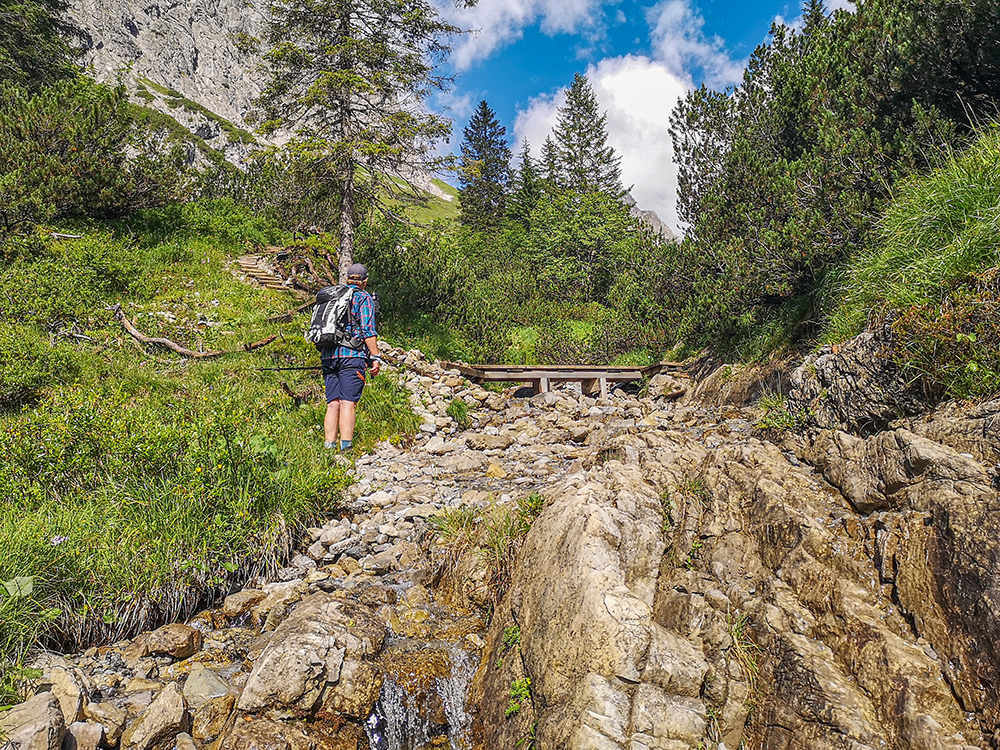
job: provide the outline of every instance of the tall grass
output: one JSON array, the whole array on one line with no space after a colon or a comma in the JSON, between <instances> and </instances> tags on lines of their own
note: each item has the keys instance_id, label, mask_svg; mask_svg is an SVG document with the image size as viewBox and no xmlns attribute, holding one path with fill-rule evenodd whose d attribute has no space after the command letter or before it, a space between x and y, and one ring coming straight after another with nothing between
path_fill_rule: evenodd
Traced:
<instances>
[{"instance_id":1,"label":"tall grass","mask_svg":"<svg viewBox=\"0 0 1000 750\"><path fill-rule=\"evenodd\" d=\"M1000 228L1000 126L993 126L964 154L950 156L944 165L927 176L916 177L900 186L881 223L878 240L873 248L857 254L845 270L835 293L840 302L832 315L826 338L831 341L842 340L861 332L870 316L944 301L954 283L1000 263L1000 244L997 239Z\"/></svg>"},{"instance_id":2,"label":"tall grass","mask_svg":"<svg viewBox=\"0 0 1000 750\"><path fill-rule=\"evenodd\" d=\"M512 582L518 555L528 531L545 506L545 498L536 492L507 504L492 504L486 509L462 507L446 510L440 515L428 519L444 552L443 564L450 567L460 564L463 557L473 551L484 573L482 586L485 599L495 608L509 589Z\"/></svg>"},{"instance_id":3,"label":"tall grass","mask_svg":"<svg viewBox=\"0 0 1000 750\"><path fill-rule=\"evenodd\" d=\"M890 321L894 332L892 356L924 381L926 391L934 396L979 397L1000 391L1000 286L997 269L1000 260L1000 125L994 125L980 135L979 140L962 155L951 155L943 166L927 176L912 179L901 187L881 223L879 241L874 248L858 254L844 270L834 293L836 306L824 339L832 343L860 333L872 321Z\"/></svg>"}]
</instances>

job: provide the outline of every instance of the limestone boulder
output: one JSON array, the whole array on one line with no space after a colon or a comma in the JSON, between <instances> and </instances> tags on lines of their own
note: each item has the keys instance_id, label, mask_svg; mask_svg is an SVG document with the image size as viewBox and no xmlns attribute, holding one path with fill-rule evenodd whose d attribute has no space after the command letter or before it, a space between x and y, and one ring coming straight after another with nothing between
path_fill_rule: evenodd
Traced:
<instances>
[{"instance_id":1,"label":"limestone boulder","mask_svg":"<svg viewBox=\"0 0 1000 750\"><path fill-rule=\"evenodd\" d=\"M67 727L67 734L63 742L63 750L97 750L104 741L104 730L101 724L94 722L76 722Z\"/></svg>"},{"instance_id":2,"label":"limestone boulder","mask_svg":"<svg viewBox=\"0 0 1000 750\"><path fill-rule=\"evenodd\" d=\"M236 721L232 728L218 743L218 750L356 750L365 739L363 730L358 726L348 724L337 729L300 723L286 723L263 718L256 718L249 721Z\"/></svg>"},{"instance_id":3,"label":"limestone boulder","mask_svg":"<svg viewBox=\"0 0 1000 750\"><path fill-rule=\"evenodd\" d=\"M514 438L509 435L500 435L478 434L468 435L467 442L468 446L476 451L499 450L505 450L514 443Z\"/></svg>"},{"instance_id":4,"label":"limestone boulder","mask_svg":"<svg viewBox=\"0 0 1000 750\"><path fill-rule=\"evenodd\" d=\"M322 711L325 706L347 704L357 718L366 718L378 692L365 667L381 649L385 639L385 627L372 608L319 593L306 598L276 630L254 666L238 702L238 709L249 712L266 712L281 717L306 716Z\"/></svg>"},{"instance_id":5,"label":"limestone boulder","mask_svg":"<svg viewBox=\"0 0 1000 750\"><path fill-rule=\"evenodd\" d=\"M102 726L105 740L111 746L117 745L122 734L127 717L126 712L112 703L104 702L100 703L89 703L85 709L86 717Z\"/></svg>"},{"instance_id":6,"label":"limestone boulder","mask_svg":"<svg viewBox=\"0 0 1000 750\"><path fill-rule=\"evenodd\" d=\"M89 700L88 678L83 672L61 657L46 654L35 662L35 666L43 670L43 676L36 686L38 690L49 691L57 697L64 719L68 725L84 719L84 710Z\"/></svg>"},{"instance_id":7,"label":"limestone boulder","mask_svg":"<svg viewBox=\"0 0 1000 750\"><path fill-rule=\"evenodd\" d=\"M201 664L195 663L192 668L183 688L183 693L187 704L191 710L196 711L209 701L234 692L229 683L212 670Z\"/></svg>"},{"instance_id":8,"label":"limestone boulder","mask_svg":"<svg viewBox=\"0 0 1000 750\"><path fill-rule=\"evenodd\" d=\"M190 657L200 649L202 644L202 634L200 630L180 623L172 623L136 638L126 651L126 659L132 662L150 655L165 655L177 659L184 659Z\"/></svg>"},{"instance_id":9,"label":"limestone boulder","mask_svg":"<svg viewBox=\"0 0 1000 750\"><path fill-rule=\"evenodd\" d=\"M858 434L870 435L884 429L896 419L921 413L928 407L918 384L890 356L892 334L890 325L874 331L866 332L841 345L824 347L809 357L791 374L791 389L788 395L788 406L793 411L808 412L819 427L837 429Z\"/></svg>"},{"instance_id":10,"label":"limestone boulder","mask_svg":"<svg viewBox=\"0 0 1000 750\"><path fill-rule=\"evenodd\" d=\"M191 734L195 739L208 743L215 741L224 730L235 706L236 698L234 694L226 694L206 701L193 712Z\"/></svg>"},{"instance_id":11,"label":"limestone boulder","mask_svg":"<svg viewBox=\"0 0 1000 750\"><path fill-rule=\"evenodd\" d=\"M222 614L228 618L236 618L240 617L248 612L267 597L267 593L259 590L244 590L227 596L222 607Z\"/></svg>"},{"instance_id":12,"label":"limestone boulder","mask_svg":"<svg viewBox=\"0 0 1000 750\"><path fill-rule=\"evenodd\" d=\"M190 719L182 691L177 683L171 683L164 688L123 734L121 741L121 750L166 750L171 747L176 734L190 730Z\"/></svg>"},{"instance_id":13,"label":"limestone boulder","mask_svg":"<svg viewBox=\"0 0 1000 750\"><path fill-rule=\"evenodd\" d=\"M59 750L66 734L66 726L58 698L52 692L42 692L27 701L0 714L0 733L14 750Z\"/></svg>"}]
</instances>

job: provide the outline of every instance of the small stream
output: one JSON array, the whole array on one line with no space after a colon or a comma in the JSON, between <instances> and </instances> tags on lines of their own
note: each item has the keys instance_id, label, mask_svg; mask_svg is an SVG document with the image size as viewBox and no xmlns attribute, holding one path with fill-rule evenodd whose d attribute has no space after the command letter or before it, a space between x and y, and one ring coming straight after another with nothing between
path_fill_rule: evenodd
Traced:
<instances>
[{"instance_id":1,"label":"small stream","mask_svg":"<svg viewBox=\"0 0 1000 750\"><path fill-rule=\"evenodd\" d=\"M375 707L365 723L365 730L372 750L423 750L429 747L443 747L445 737L451 750L469 750L469 732L472 718L467 706L468 693L477 665L473 655L454 644L429 643L421 646L407 640L390 646L390 650L413 658L394 662L398 667L401 663L411 670L400 679L387 674ZM437 665L439 674L430 674L420 671L428 665Z\"/></svg>"}]
</instances>

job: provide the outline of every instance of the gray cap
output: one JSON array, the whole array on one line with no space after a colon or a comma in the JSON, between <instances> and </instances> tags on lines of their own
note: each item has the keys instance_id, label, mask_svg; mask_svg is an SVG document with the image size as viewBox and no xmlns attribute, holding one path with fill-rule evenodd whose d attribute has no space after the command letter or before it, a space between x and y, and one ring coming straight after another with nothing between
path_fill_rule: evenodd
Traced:
<instances>
[{"instance_id":1,"label":"gray cap","mask_svg":"<svg viewBox=\"0 0 1000 750\"><path fill-rule=\"evenodd\" d=\"M367 280L368 276L368 272L365 266L359 263L355 263L349 267L347 274L348 279L353 279L361 281Z\"/></svg>"}]
</instances>

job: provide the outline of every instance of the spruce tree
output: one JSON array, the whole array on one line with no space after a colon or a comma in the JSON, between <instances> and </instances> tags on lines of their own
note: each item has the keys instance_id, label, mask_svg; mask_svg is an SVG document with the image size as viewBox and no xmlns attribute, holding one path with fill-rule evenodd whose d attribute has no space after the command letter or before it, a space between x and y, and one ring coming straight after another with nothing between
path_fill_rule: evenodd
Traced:
<instances>
[{"instance_id":1,"label":"spruce tree","mask_svg":"<svg viewBox=\"0 0 1000 750\"><path fill-rule=\"evenodd\" d=\"M482 100L463 132L460 180L461 218L462 224L483 230L495 228L502 222L505 213L506 193L510 179L510 165L511 153L505 137L506 130L498 121L493 110Z\"/></svg>"},{"instance_id":2,"label":"spruce tree","mask_svg":"<svg viewBox=\"0 0 1000 750\"><path fill-rule=\"evenodd\" d=\"M9 82L36 91L57 81L72 77L78 69L75 63L79 56L79 49L75 46L80 40L81 32L70 25L65 19L69 4L64 0L0 0L0 82Z\"/></svg>"},{"instance_id":3,"label":"spruce tree","mask_svg":"<svg viewBox=\"0 0 1000 750\"><path fill-rule=\"evenodd\" d=\"M541 170L543 187L546 192L553 193L557 192L562 185L563 181L561 173L561 168L558 150L556 143L549 134L543 143L541 157Z\"/></svg>"},{"instance_id":4,"label":"spruce tree","mask_svg":"<svg viewBox=\"0 0 1000 750\"><path fill-rule=\"evenodd\" d=\"M339 201L339 276L343 281L353 258L357 200L366 197L383 209L385 197L401 197L398 183L437 165L433 146L450 133L450 121L427 110L423 103L433 92L447 89L452 80L438 70L450 50L450 37L459 30L441 19L435 5L428 0L276 0L271 4L265 60L271 75L259 100L265 133L283 128L296 132L292 151L312 164L317 183L333 191Z\"/></svg>"},{"instance_id":5,"label":"spruce tree","mask_svg":"<svg viewBox=\"0 0 1000 750\"><path fill-rule=\"evenodd\" d=\"M559 177L563 187L578 193L601 192L617 197L622 196L624 192L621 181L620 158L607 143L606 114L599 111L597 99L585 75L577 73L567 93L565 105L559 109L558 121L554 131L556 150L558 155Z\"/></svg>"},{"instance_id":6,"label":"spruce tree","mask_svg":"<svg viewBox=\"0 0 1000 750\"><path fill-rule=\"evenodd\" d=\"M513 180L511 194L508 200L508 216L512 219L520 222L527 227L530 223L530 217L541 196L542 190L541 179L536 165L531 157L528 141L524 139L519 157L519 164Z\"/></svg>"}]
</instances>

